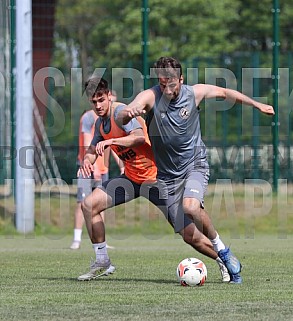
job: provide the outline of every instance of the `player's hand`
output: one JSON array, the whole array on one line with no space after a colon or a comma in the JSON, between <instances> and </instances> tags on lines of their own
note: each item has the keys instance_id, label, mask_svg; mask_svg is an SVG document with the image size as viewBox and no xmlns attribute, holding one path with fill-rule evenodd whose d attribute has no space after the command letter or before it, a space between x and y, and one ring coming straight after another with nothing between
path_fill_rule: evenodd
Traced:
<instances>
[{"instance_id":1,"label":"player's hand","mask_svg":"<svg viewBox=\"0 0 293 321\"><path fill-rule=\"evenodd\" d=\"M96 152L98 155L99 156L103 156L104 152L105 149L113 144L113 140L111 139L107 139L109 140L100 141L96 146Z\"/></svg>"},{"instance_id":2,"label":"player's hand","mask_svg":"<svg viewBox=\"0 0 293 321\"><path fill-rule=\"evenodd\" d=\"M78 178L80 176L82 176L83 178L87 178L91 177L92 172L94 171L94 167L93 166L88 160L84 160L83 165L81 165L77 173Z\"/></svg>"},{"instance_id":3,"label":"player's hand","mask_svg":"<svg viewBox=\"0 0 293 321\"><path fill-rule=\"evenodd\" d=\"M256 107L262 112L268 115L274 115L275 113L273 107L270 105L265 104L261 103L257 103Z\"/></svg>"},{"instance_id":4,"label":"player's hand","mask_svg":"<svg viewBox=\"0 0 293 321\"><path fill-rule=\"evenodd\" d=\"M146 112L143 105L142 105L138 103L136 105L130 108L127 108L125 109L127 113L128 117L133 118L138 117L136 116L140 116L146 113Z\"/></svg>"}]
</instances>

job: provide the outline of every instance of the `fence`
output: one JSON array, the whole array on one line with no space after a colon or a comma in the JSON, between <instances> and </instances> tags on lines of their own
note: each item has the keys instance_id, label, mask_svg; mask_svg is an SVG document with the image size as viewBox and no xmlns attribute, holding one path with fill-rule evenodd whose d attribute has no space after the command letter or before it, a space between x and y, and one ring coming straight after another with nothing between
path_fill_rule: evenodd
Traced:
<instances>
[{"instance_id":1,"label":"fence","mask_svg":"<svg viewBox=\"0 0 293 321\"><path fill-rule=\"evenodd\" d=\"M272 183L273 175L272 118L262 114L250 107L238 105L232 107L226 104L220 104L216 100L201 106L201 127L204 141L208 149L208 156L211 167L211 182L219 178L229 178L236 182L243 182L245 178L264 179ZM185 78L187 83L193 84L198 81L218 84L239 90L256 99L260 99L265 102L272 103L272 89L271 68L266 67L270 61L270 53L249 52L226 56L215 58L195 58L183 62ZM283 53L281 57L279 113L280 127L279 138L279 178L286 179L292 183L292 129L291 99L292 67L292 53ZM129 62L125 65L127 69L126 77L130 78L124 82L123 87L114 88L123 102L127 103L131 98L139 86L136 81L137 71ZM113 79L113 74L118 72L110 67L106 71L107 79ZM157 80L151 79L150 84ZM59 171L63 172L62 165ZM69 79L69 74L64 77Z\"/></svg>"}]
</instances>

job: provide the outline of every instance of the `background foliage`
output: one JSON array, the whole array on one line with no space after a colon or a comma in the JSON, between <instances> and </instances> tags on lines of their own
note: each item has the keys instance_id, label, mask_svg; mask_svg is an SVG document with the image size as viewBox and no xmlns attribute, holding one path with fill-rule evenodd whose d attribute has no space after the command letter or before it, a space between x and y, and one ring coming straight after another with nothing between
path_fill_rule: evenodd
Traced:
<instances>
[{"instance_id":1,"label":"background foliage","mask_svg":"<svg viewBox=\"0 0 293 321\"><path fill-rule=\"evenodd\" d=\"M179 0L175 0L167 4L162 0L149 0L149 61L155 61L160 55L171 55L183 60L200 56L211 57L216 57L223 54L230 54L239 51L270 51L272 39L272 0L257 2L250 0L225 0L221 1L203 0L187 0L183 2ZM109 2L104 0L87 0L82 2L75 0L58 0L56 20L57 45L63 42L62 51L72 58L66 60L69 68L76 62L87 72L95 66L106 66L125 67L130 60L133 65L141 65L141 11L142 1L136 0L127 3L117 0ZM284 50L292 50L291 32L287 32L292 28L292 10L287 10L290 4L281 2L281 12L286 14L281 16L281 36ZM54 60L58 65L58 59Z\"/></svg>"},{"instance_id":2,"label":"background foliage","mask_svg":"<svg viewBox=\"0 0 293 321\"><path fill-rule=\"evenodd\" d=\"M200 82L208 82L205 76L206 68L223 68L232 72L236 80L235 88L251 96L262 97L272 103L272 82L270 78L261 78L253 83L253 93L249 92L250 82L243 81L243 68L272 68L272 45L273 27L272 0L255 1L251 0L224 0L220 1L204 0L175 0L168 2L161 0L149 0L149 35L148 58L150 67L157 58L164 55L175 56L182 62L186 81L191 84L196 82L198 77ZM84 109L91 108L85 101L79 102L74 97L75 88L72 84L72 68L81 68L82 74L81 84L98 68L106 68L105 76L112 86L112 71L116 68L133 68L142 72L142 1L138 0L127 2L119 0L108 1L104 0L87 0L83 1L71 0L59 0L56 7L55 34L55 45L51 65L62 71L66 81L65 89L52 86L52 94L65 113L66 122L62 133L49 138L54 146L77 145L78 118ZM251 111L247 109L243 111L241 106L224 111L211 112L215 105L211 104L208 108L202 108L201 121L204 140L207 146L220 146L224 148L230 145L248 145L256 149L261 144L272 144L271 118ZM279 106L281 126L280 127L280 141L289 148L291 144L292 136L291 126L292 122L290 93L292 85L292 51L293 5L289 2L280 2L280 35L281 43L280 67L289 69L288 77L282 85L283 91L280 96ZM126 103L144 86L141 80L136 88L125 80L122 88L116 88L119 100ZM290 167L290 150L283 158L288 160L282 166L286 169ZM198 68L198 74L186 74L186 68ZM218 85L226 85L219 77ZM76 119L74 126L71 119Z\"/></svg>"},{"instance_id":3,"label":"background foliage","mask_svg":"<svg viewBox=\"0 0 293 321\"><path fill-rule=\"evenodd\" d=\"M270 68L272 64L272 0L257 2L250 0L225 0L221 1L203 0L174 0L167 5L164 0L149 0L149 38L148 57L150 65L159 57L165 55L178 57L185 67L226 67L237 73L236 60L243 67L257 66ZM52 65L60 70L69 78L71 68L76 67L82 68L83 81L87 79L93 72L95 68L107 68L109 78L111 82L111 68L128 67L142 70L142 16L141 11L142 1L136 0L125 2L120 0L106 1L86 0L81 2L76 0L59 0L57 3L55 29L55 48L53 54ZM281 2L280 26L281 52L287 52L292 50L292 4ZM55 91L59 104L67 111L71 108L68 99L68 92L63 88ZM260 55L257 61L253 62L253 55L256 51ZM266 83L266 94L270 97L270 84ZM201 81L205 81L203 71L198 74ZM202 65L195 64L197 59L202 59ZM54 137L55 141L59 141L62 137ZM236 76L241 78L241 72ZM66 83L70 85L70 78Z\"/></svg>"}]
</instances>

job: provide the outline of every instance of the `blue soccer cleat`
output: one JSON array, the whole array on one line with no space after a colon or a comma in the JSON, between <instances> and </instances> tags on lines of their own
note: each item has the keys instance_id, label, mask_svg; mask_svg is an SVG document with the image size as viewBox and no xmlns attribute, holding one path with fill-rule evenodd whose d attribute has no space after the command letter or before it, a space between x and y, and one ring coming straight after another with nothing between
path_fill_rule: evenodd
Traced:
<instances>
[{"instance_id":1,"label":"blue soccer cleat","mask_svg":"<svg viewBox=\"0 0 293 321\"><path fill-rule=\"evenodd\" d=\"M237 274L231 275L230 276L230 281L229 283L237 284L241 284L242 282L242 278L238 272Z\"/></svg>"},{"instance_id":2,"label":"blue soccer cleat","mask_svg":"<svg viewBox=\"0 0 293 321\"><path fill-rule=\"evenodd\" d=\"M222 260L226 267L230 275L230 283L238 283L238 284L242 283L242 279L239 273L241 272L241 265L238 259L234 255L229 248L225 248L225 249L219 251L218 254L221 260Z\"/></svg>"}]
</instances>

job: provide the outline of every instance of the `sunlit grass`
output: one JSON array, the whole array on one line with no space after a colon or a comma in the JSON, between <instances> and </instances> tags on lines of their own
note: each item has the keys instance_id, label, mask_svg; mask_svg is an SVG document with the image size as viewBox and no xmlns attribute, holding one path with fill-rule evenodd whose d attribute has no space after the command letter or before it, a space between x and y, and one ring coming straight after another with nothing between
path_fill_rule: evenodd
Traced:
<instances>
[{"instance_id":1,"label":"sunlit grass","mask_svg":"<svg viewBox=\"0 0 293 321\"><path fill-rule=\"evenodd\" d=\"M87 271L93 252L89 240L84 239L81 250L73 251L68 249L71 239L67 236L57 238L51 235L30 237L20 236L9 237L0 236L1 247L0 251L1 267L0 320L159 320L289 320L292 315L292 277L293 273L292 262L292 237L282 240L275 236L257 236L253 239L241 238L237 240L230 239L228 235L223 235L224 239L229 242L243 264L243 274L244 283L240 285L223 284L216 264L211 260L195 252L174 234L166 235L153 240L138 234L130 236L114 234L110 234L108 240L116 249L107 251L117 269L114 275L89 282L78 282L75 277ZM208 270L208 279L203 287L195 288L181 287L176 280L175 271L180 259L196 255L205 262Z\"/></svg>"}]
</instances>

